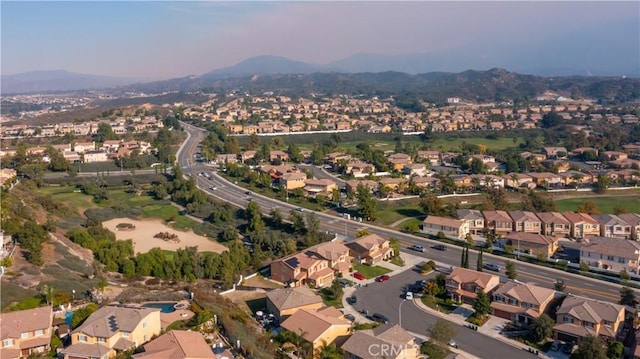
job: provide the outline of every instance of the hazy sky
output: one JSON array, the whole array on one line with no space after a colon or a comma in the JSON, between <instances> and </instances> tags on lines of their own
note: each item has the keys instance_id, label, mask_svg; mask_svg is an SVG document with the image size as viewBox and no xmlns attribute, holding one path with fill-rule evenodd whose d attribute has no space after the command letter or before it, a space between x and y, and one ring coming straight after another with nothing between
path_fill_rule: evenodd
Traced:
<instances>
[{"instance_id":1,"label":"hazy sky","mask_svg":"<svg viewBox=\"0 0 640 359\"><path fill-rule=\"evenodd\" d=\"M9 1L1 0L1 74L12 74L36 70L60 69L82 73L143 78L167 78L198 74L237 63L250 56L265 55L279 55L306 62L324 64L359 53L399 54L442 51L480 41L526 42L543 35L578 31L583 27L599 22L636 18L640 22L640 5L639 1L617 2L585 2L517 1L505 2L467 1L383 2L367 1L345 2L203 2L181 1L136 2L126 1L41 2Z\"/></svg>"}]
</instances>

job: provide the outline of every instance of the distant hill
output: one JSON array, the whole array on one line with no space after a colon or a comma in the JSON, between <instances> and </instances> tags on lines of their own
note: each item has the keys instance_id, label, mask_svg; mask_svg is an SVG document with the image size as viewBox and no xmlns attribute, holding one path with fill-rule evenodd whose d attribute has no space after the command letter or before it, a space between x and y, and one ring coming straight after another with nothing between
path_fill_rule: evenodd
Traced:
<instances>
[{"instance_id":1,"label":"distant hill","mask_svg":"<svg viewBox=\"0 0 640 359\"><path fill-rule=\"evenodd\" d=\"M223 68L211 71L202 75L203 78L210 79L220 79L247 76L258 74L304 74L318 72L327 72L331 70L332 66L317 65L301 62L278 56L259 56L249 58L233 66Z\"/></svg>"},{"instance_id":2,"label":"distant hill","mask_svg":"<svg viewBox=\"0 0 640 359\"><path fill-rule=\"evenodd\" d=\"M3 95L21 93L52 92L69 91L91 89L105 88L132 84L140 81L135 79L83 74L69 72L62 70L55 70L51 71L36 71L12 75L1 75L1 85L0 90Z\"/></svg>"},{"instance_id":3,"label":"distant hill","mask_svg":"<svg viewBox=\"0 0 640 359\"><path fill-rule=\"evenodd\" d=\"M470 70L459 73L436 72L414 75L398 72L354 73L265 74L223 79L208 79L204 77L192 77L128 86L123 90L151 92L174 91L245 91L256 93L270 91L280 94L294 96L304 96L314 93L355 95L360 94L387 96L407 95L433 102L443 101L448 97L460 97L477 101L498 101L519 98L533 98L547 90L553 91L566 96L576 96L600 99L606 101L627 102L640 98L640 79L596 77L546 77L514 73L498 68L485 71Z\"/></svg>"}]
</instances>

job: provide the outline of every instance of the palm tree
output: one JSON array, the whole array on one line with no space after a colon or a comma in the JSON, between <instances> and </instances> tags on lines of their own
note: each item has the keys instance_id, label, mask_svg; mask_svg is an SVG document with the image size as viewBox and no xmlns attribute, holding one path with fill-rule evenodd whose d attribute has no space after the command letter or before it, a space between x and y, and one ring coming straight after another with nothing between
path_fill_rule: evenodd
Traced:
<instances>
[{"instance_id":1,"label":"palm tree","mask_svg":"<svg viewBox=\"0 0 640 359\"><path fill-rule=\"evenodd\" d=\"M53 286L46 285L43 287L43 291L42 293L44 297L47 304L48 305L52 304L53 299L55 292L55 288L54 290Z\"/></svg>"},{"instance_id":2,"label":"palm tree","mask_svg":"<svg viewBox=\"0 0 640 359\"><path fill-rule=\"evenodd\" d=\"M512 182L514 185L514 187L519 188L519 177L518 173L514 173L516 172L512 173L510 177L511 177Z\"/></svg>"},{"instance_id":3,"label":"palm tree","mask_svg":"<svg viewBox=\"0 0 640 359\"><path fill-rule=\"evenodd\" d=\"M101 294L104 294L104 289L108 284L105 278L101 276L96 284L96 287Z\"/></svg>"},{"instance_id":4,"label":"palm tree","mask_svg":"<svg viewBox=\"0 0 640 359\"><path fill-rule=\"evenodd\" d=\"M319 356L320 359L341 359L345 356L344 355L343 351L334 343L327 345L326 341L323 341L323 345L320 349Z\"/></svg>"}]
</instances>

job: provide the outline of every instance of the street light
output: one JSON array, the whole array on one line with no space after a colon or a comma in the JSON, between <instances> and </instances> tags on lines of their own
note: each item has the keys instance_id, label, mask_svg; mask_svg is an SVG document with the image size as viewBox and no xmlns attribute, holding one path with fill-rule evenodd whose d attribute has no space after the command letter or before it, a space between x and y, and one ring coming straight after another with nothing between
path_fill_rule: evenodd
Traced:
<instances>
[{"instance_id":1,"label":"street light","mask_svg":"<svg viewBox=\"0 0 640 359\"><path fill-rule=\"evenodd\" d=\"M76 292L74 288L72 291L72 296L74 302L75 300L75 294Z\"/></svg>"}]
</instances>

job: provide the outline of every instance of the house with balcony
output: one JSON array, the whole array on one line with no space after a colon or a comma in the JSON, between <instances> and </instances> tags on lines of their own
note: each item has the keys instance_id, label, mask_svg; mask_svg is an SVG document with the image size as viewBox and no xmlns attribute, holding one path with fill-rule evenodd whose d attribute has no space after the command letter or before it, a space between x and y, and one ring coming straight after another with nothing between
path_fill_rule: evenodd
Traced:
<instances>
[{"instance_id":1,"label":"house with balcony","mask_svg":"<svg viewBox=\"0 0 640 359\"><path fill-rule=\"evenodd\" d=\"M548 312L555 300L561 298L561 294L558 294L555 290L538 286L530 283L524 283L513 281L508 281L493 292L491 305L492 315L505 319L510 320L516 325L520 327L529 327L538 318L543 314Z\"/></svg>"},{"instance_id":2,"label":"house with balcony","mask_svg":"<svg viewBox=\"0 0 640 359\"><path fill-rule=\"evenodd\" d=\"M327 196L331 196L334 190L338 188L337 183L329 179L306 179L304 183L304 190L307 196L311 197L315 197L319 194Z\"/></svg>"},{"instance_id":3,"label":"house with balcony","mask_svg":"<svg viewBox=\"0 0 640 359\"><path fill-rule=\"evenodd\" d=\"M431 235L437 235L441 232L448 237L460 240L465 240L467 234L470 233L469 224L466 220L455 219L451 218L429 215L423 220L422 232Z\"/></svg>"},{"instance_id":4,"label":"house with balcony","mask_svg":"<svg viewBox=\"0 0 640 359\"><path fill-rule=\"evenodd\" d=\"M102 150L86 150L83 155L83 159L84 163L86 163L105 162L109 160L107 152L106 152Z\"/></svg>"},{"instance_id":5,"label":"house with balcony","mask_svg":"<svg viewBox=\"0 0 640 359\"><path fill-rule=\"evenodd\" d=\"M281 328L298 335L307 342L311 344L313 352L313 358L319 358L323 347L328 345L335 344L339 347L347 340L351 333L351 322L344 318L344 314L334 307L323 307L318 309L302 309L298 310L281 323Z\"/></svg>"},{"instance_id":6,"label":"house with balcony","mask_svg":"<svg viewBox=\"0 0 640 359\"><path fill-rule=\"evenodd\" d=\"M580 248L580 262L586 263L590 266L615 272L619 272L625 270L630 273L640 274L639 270L640 266L640 244L639 242L609 237L591 236L584 242Z\"/></svg>"},{"instance_id":7,"label":"house with balcony","mask_svg":"<svg viewBox=\"0 0 640 359\"><path fill-rule=\"evenodd\" d=\"M375 265L381 261L391 259L394 255L393 250L390 246L390 241L376 234L370 234L358 238L345 244L349 249L349 255L354 258L359 262L371 265Z\"/></svg>"},{"instance_id":8,"label":"house with balcony","mask_svg":"<svg viewBox=\"0 0 640 359\"><path fill-rule=\"evenodd\" d=\"M617 216L627 223L631 228L631 239L636 240L636 241L640 240L640 214L636 213L624 213Z\"/></svg>"},{"instance_id":9,"label":"house with balcony","mask_svg":"<svg viewBox=\"0 0 640 359\"><path fill-rule=\"evenodd\" d=\"M418 151L417 155L417 159L420 160L424 160L428 161L431 165L438 165L440 161L440 153L439 151L429 150L425 150L423 151Z\"/></svg>"},{"instance_id":10,"label":"house with balcony","mask_svg":"<svg viewBox=\"0 0 640 359\"><path fill-rule=\"evenodd\" d=\"M305 187L305 181L307 181L307 174L300 172L294 172L292 173L285 173L279 177L279 183L287 190L291 190Z\"/></svg>"},{"instance_id":11,"label":"house with balcony","mask_svg":"<svg viewBox=\"0 0 640 359\"><path fill-rule=\"evenodd\" d=\"M8 312L0 314L0 358L5 359L26 358L32 355L43 355L51 350L50 344L52 333L53 311L51 306L18 311Z\"/></svg>"},{"instance_id":12,"label":"house with balcony","mask_svg":"<svg viewBox=\"0 0 640 359\"><path fill-rule=\"evenodd\" d=\"M321 297L309 288L305 286L298 287L277 289L266 293L266 306L267 312L274 315L278 321L282 321L295 313L299 310L316 310L325 306Z\"/></svg>"},{"instance_id":13,"label":"house with balcony","mask_svg":"<svg viewBox=\"0 0 640 359\"><path fill-rule=\"evenodd\" d=\"M497 210L495 211L482 211L485 220L485 224L486 228L492 232L497 235L504 235L508 233L512 232L514 227L512 219L506 211Z\"/></svg>"},{"instance_id":14,"label":"house with balcony","mask_svg":"<svg viewBox=\"0 0 640 359\"><path fill-rule=\"evenodd\" d=\"M271 263L271 278L291 287L309 285L313 285L316 287L322 287L329 286L340 272L344 275L348 274L351 267L352 256L349 255L350 249L341 242L333 239L332 241L324 242L292 255L275 261Z\"/></svg>"},{"instance_id":15,"label":"house with balcony","mask_svg":"<svg viewBox=\"0 0 640 359\"><path fill-rule=\"evenodd\" d=\"M619 339L618 336L625 318L625 307L621 305L596 300L584 297L575 296L570 294L564 300L556 314L556 324L553 329L554 339L578 344L584 337L593 336L604 338L606 341Z\"/></svg>"},{"instance_id":16,"label":"house with balcony","mask_svg":"<svg viewBox=\"0 0 640 359\"><path fill-rule=\"evenodd\" d=\"M545 188L562 186L564 184L564 180L561 175L548 172L531 172L526 174L531 177L536 186Z\"/></svg>"},{"instance_id":17,"label":"house with balcony","mask_svg":"<svg viewBox=\"0 0 640 359\"><path fill-rule=\"evenodd\" d=\"M571 232L571 225L570 221L559 212L541 212L536 214L541 222L541 233L546 236L563 237L568 237Z\"/></svg>"},{"instance_id":18,"label":"house with balcony","mask_svg":"<svg viewBox=\"0 0 640 359\"><path fill-rule=\"evenodd\" d=\"M469 229L469 233L476 235L477 234L482 234L485 228L484 216L482 214L479 210L467 209L457 209L457 218L460 220L466 221Z\"/></svg>"},{"instance_id":19,"label":"house with balcony","mask_svg":"<svg viewBox=\"0 0 640 359\"><path fill-rule=\"evenodd\" d=\"M397 324L385 324L372 329L360 330L354 332L341 347L344 352L344 359L368 358L405 359L417 359L422 357L419 351L419 345L415 341L415 337Z\"/></svg>"},{"instance_id":20,"label":"house with balcony","mask_svg":"<svg viewBox=\"0 0 640 359\"><path fill-rule=\"evenodd\" d=\"M229 163L238 163L238 155L236 154L217 154L215 160L215 162L219 165L224 166Z\"/></svg>"},{"instance_id":21,"label":"house with balcony","mask_svg":"<svg viewBox=\"0 0 640 359\"><path fill-rule=\"evenodd\" d=\"M540 220L533 212L525 211L509 211L508 214L512 218L513 222L513 231L518 232L531 233L535 233L539 234L541 231L542 224Z\"/></svg>"},{"instance_id":22,"label":"house with balcony","mask_svg":"<svg viewBox=\"0 0 640 359\"><path fill-rule=\"evenodd\" d=\"M558 238L555 237L542 235L537 233L516 232L512 232L505 235L503 238L505 245L511 246L512 249L521 253L526 253L535 256L539 256L544 258L548 258L555 254L558 248Z\"/></svg>"},{"instance_id":23,"label":"house with balcony","mask_svg":"<svg viewBox=\"0 0 640 359\"><path fill-rule=\"evenodd\" d=\"M585 213L563 212L562 214L570 223L570 235L574 238L578 239L585 238L591 236L600 236L600 226L599 222L590 215Z\"/></svg>"},{"instance_id":24,"label":"house with balcony","mask_svg":"<svg viewBox=\"0 0 640 359\"><path fill-rule=\"evenodd\" d=\"M631 226L621 218L619 216L611 214L593 214L592 216L600 225L600 236L626 239L630 239L632 235Z\"/></svg>"},{"instance_id":25,"label":"house with balcony","mask_svg":"<svg viewBox=\"0 0 640 359\"><path fill-rule=\"evenodd\" d=\"M447 294L452 300L469 304L473 304L478 293L481 289L490 296L492 292L500 284L500 277L494 274L482 272L464 268L457 267L445 278L445 287Z\"/></svg>"},{"instance_id":26,"label":"house with balcony","mask_svg":"<svg viewBox=\"0 0 640 359\"><path fill-rule=\"evenodd\" d=\"M161 333L160 309L154 308L105 306L93 313L78 327L71 332L71 345L64 349L61 354L67 359L92 359L96 358L105 359L114 358L117 354L134 349Z\"/></svg>"}]
</instances>

